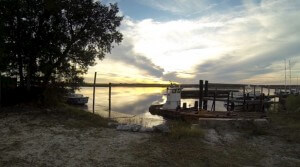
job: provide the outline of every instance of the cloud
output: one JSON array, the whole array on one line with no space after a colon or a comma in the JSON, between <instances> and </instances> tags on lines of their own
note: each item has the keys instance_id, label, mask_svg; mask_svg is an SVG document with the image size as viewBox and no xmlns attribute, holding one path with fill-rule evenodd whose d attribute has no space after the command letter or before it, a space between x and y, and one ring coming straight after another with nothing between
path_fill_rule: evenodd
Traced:
<instances>
[{"instance_id":1,"label":"cloud","mask_svg":"<svg viewBox=\"0 0 300 167\"><path fill-rule=\"evenodd\" d=\"M177 14L182 14L188 12L195 12L201 10L203 10L210 7L208 4L209 3L205 0L200 1L198 0L163 0L165 1L157 0L142 0L141 2L145 4L161 10L168 11Z\"/></svg>"},{"instance_id":2,"label":"cloud","mask_svg":"<svg viewBox=\"0 0 300 167\"><path fill-rule=\"evenodd\" d=\"M148 58L140 54L136 53L133 51L133 47L128 38L125 38L125 39L120 46L116 47L108 57L108 58L113 60L115 61L119 61L128 65L133 66L134 66L140 70L145 72L145 73L154 77L160 78L163 75L164 69L156 65Z\"/></svg>"},{"instance_id":3,"label":"cloud","mask_svg":"<svg viewBox=\"0 0 300 167\"><path fill-rule=\"evenodd\" d=\"M298 62L300 58L300 22L297 21L300 15L300 1L276 0L263 0L252 3L254 1L242 1L244 4L235 4L238 10L229 10L225 12L211 12L203 16L186 19L181 19L165 21L159 21L151 19L147 19L140 21L136 21L126 17L122 26L121 30L125 36L122 44L114 49L111 55L106 56L110 59L124 63L129 66L133 66L148 75L161 80L170 80L185 83L193 83L200 79L207 79L213 82L254 82L255 78L259 81L263 82L266 80L271 83L282 82L283 59L291 59ZM183 10L179 12L193 13L192 7L202 9L201 6L207 6L206 1L193 1L175 0L172 6L167 5L171 1L159 1L153 0L145 2L144 0L142 2L162 9L176 12L180 5L182 5ZM219 2L215 1L212 3L218 5L230 1L225 1ZM293 63L293 69L297 69L298 64Z\"/></svg>"},{"instance_id":4,"label":"cloud","mask_svg":"<svg viewBox=\"0 0 300 167\"><path fill-rule=\"evenodd\" d=\"M282 63L284 59L294 58L295 59L299 59L300 53L300 41L299 39L300 33L295 30L300 29L300 24L295 21L300 14L298 10L300 6L299 3L292 4L284 2L278 2L264 1L261 6L251 7L240 16L239 17L235 16L230 20L223 21L223 26L216 32L215 39L227 44L228 47L232 47L232 50L228 52L224 52L225 55L215 59L208 60L198 65L195 69L196 75L194 79L205 78L219 82L237 82L250 81L246 79L258 77L256 79L263 83L267 78L267 74L273 74L272 80L276 80L277 74L281 69L272 68L278 63ZM278 83L281 79L277 79ZM266 78L260 78L265 76Z\"/></svg>"}]
</instances>

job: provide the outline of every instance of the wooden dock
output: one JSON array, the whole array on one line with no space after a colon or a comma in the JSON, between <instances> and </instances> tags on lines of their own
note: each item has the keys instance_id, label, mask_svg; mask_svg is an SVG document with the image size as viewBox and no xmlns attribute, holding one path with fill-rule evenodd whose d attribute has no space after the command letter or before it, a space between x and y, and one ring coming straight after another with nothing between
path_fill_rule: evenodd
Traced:
<instances>
[{"instance_id":1,"label":"wooden dock","mask_svg":"<svg viewBox=\"0 0 300 167\"><path fill-rule=\"evenodd\" d=\"M204 110L208 111L208 101L212 101L211 111L215 111L216 101L222 102L226 105L227 111L236 111L236 110L245 112L251 111L255 111L264 112L264 108L271 104L278 103L278 101L269 101L272 99L279 98L279 102L287 96L286 94L274 95L270 95L270 89L280 90L279 91L283 90L286 92L287 89L291 90L293 88L299 90L297 85L289 85L288 87L284 85L260 85L238 84L216 83L208 83L208 81L200 80L198 84L176 84L183 88L196 88L196 90L183 90L181 98L188 98L199 99L195 102L197 110ZM172 85L170 84L148 83L94 83L95 84L89 83L85 83L78 86L83 87L93 87L95 90L95 87L105 87L109 88L110 92L112 87L149 87L166 88ZM260 96L256 96L254 92L254 98L250 98L246 91L246 87L250 86L254 91L260 89ZM234 98L232 92L238 92L242 90L243 97L238 99ZM109 99L111 99L111 92L109 95ZM240 105L235 105L236 102ZM109 101L109 106L111 106L111 104ZM266 88L268 93L263 93L266 92ZM110 111L111 107L109 107Z\"/></svg>"}]
</instances>

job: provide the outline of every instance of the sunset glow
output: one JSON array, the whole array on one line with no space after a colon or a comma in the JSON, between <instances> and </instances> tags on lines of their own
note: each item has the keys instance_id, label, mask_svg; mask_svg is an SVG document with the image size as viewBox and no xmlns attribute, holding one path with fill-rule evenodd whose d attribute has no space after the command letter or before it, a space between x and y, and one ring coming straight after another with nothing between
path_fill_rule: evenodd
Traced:
<instances>
[{"instance_id":1,"label":"sunset glow","mask_svg":"<svg viewBox=\"0 0 300 167\"><path fill-rule=\"evenodd\" d=\"M105 61L99 61L97 65L91 68L85 77L87 82L91 82L95 71L100 74L98 82L127 82L131 83L140 82L152 83L174 81L182 83L194 83L201 79L206 79L215 82L247 83L283 84L284 78L284 59L291 60L292 81L295 85L297 77L300 73L298 64L300 53L300 24L299 20L300 12L300 1L276 0L232 1L201 1L195 0L187 1L177 0L173 1L145 0L134 0L130 1L122 0L106 0L102 3L118 3L124 19L120 30L124 36L123 42L114 48L111 54L106 55Z\"/></svg>"}]
</instances>

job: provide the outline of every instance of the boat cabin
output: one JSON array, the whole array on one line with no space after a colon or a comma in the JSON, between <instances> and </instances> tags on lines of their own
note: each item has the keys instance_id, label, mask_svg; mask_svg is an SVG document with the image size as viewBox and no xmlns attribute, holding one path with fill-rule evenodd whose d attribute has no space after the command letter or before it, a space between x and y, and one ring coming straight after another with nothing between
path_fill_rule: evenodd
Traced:
<instances>
[{"instance_id":1,"label":"boat cabin","mask_svg":"<svg viewBox=\"0 0 300 167\"><path fill-rule=\"evenodd\" d=\"M181 90L183 89L178 86L172 86L167 88L167 92L166 97L167 95L167 100L165 104L164 103L162 109L167 109L171 110L169 109L175 110L179 108L180 108L181 102Z\"/></svg>"}]
</instances>

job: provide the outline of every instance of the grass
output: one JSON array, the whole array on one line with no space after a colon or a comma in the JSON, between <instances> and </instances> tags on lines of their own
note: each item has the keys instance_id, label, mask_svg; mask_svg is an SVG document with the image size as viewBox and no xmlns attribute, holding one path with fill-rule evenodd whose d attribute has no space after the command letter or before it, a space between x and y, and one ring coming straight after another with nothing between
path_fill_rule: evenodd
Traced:
<instances>
[{"instance_id":1,"label":"grass","mask_svg":"<svg viewBox=\"0 0 300 167\"><path fill-rule=\"evenodd\" d=\"M245 141L239 141L233 144L223 145L210 145L202 141L201 137L185 138L180 138L179 140L176 138L169 138L159 134L151 138L147 142L137 145L132 145L134 152L134 156L136 156L137 162L140 166L155 166L193 166L197 167L206 166L242 166L249 165L258 166L259 161L264 157L262 153L257 148L247 145ZM138 161L139 157L144 157L142 161Z\"/></svg>"},{"instance_id":2,"label":"grass","mask_svg":"<svg viewBox=\"0 0 300 167\"><path fill-rule=\"evenodd\" d=\"M269 113L270 122L273 128L272 129L273 135L281 137L287 140L287 141L300 143L300 114L299 112L293 113L287 113L280 112L276 113Z\"/></svg>"},{"instance_id":3,"label":"grass","mask_svg":"<svg viewBox=\"0 0 300 167\"><path fill-rule=\"evenodd\" d=\"M111 122L111 120L104 118L99 115L91 113L92 112L85 111L81 109L65 104L62 104L58 107L54 108L53 112L49 114L57 118L60 122L68 127L75 128L79 128L98 127L108 127L108 122Z\"/></svg>"},{"instance_id":4,"label":"grass","mask_svg":"<svg viewBox=\"0 0 300 167\"><path fill-rule=\"evenodd\" d=\"M170 133L168 135L172 138L180 139L181 138L198 137L203 137L204 135L204 133L202 129L198 128L193 128L191 124L187 122L179 121L171 121L167 123L170 128Z\"/></svg>"},{"instance_id":5,"label":"grass","mask_svg":"<svg viewBox=\"0 0 300 167\"><path fill-rule=\"evenodd\" d=\"M282 138L287 140L287 141L300 143L300 96L292 95L291 95L286 98L284 106L282 105L277 106L268 112L268 116L270 121L271 127L271 131L272 135L278 136ZM287 108L284 111L283 108Z\"/></svg>"},{"instance_id":6,"label":"grass","mask_svg":"<svg viewBox=\"0 0 300 167\"><path fill-rule=\"evenodd\" d=\"M290 142L293 142L300 143L300 96L296 95L289 95L285 100L284 98L284 103L276 104L271 105L267 113L269 120L269 128L267 129L255 129L254 127L253 134L256 135L266 134L268 135L280 137Z\"/></svg>"},{"instance_id":7,"label":"grass","mask_svg":"<svg viewBox=\"0 0 300 167\"><path fill-rule=\"evenodd\" d=\"M95 114L73 106L62 103L57 104L53 106L42 106L38 104L32 103L27 104L22 104L15 106L3 108L4 111L3 114L8 113L14 113L28 115L29 117L20 118L20 122L29 125L33 127L38 126L50 127L56 125L63 125L70 128L78 128L101 127L108 127L108 122L113 122L107 118L104 118L99 115ZM41 122L35 123L34 120L42 120Z\"/></svg>"}]
</instances>

